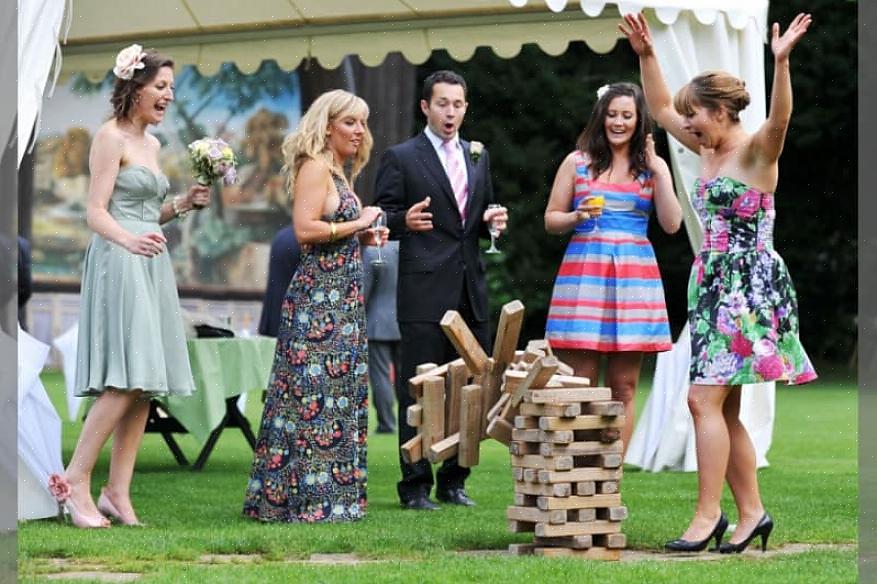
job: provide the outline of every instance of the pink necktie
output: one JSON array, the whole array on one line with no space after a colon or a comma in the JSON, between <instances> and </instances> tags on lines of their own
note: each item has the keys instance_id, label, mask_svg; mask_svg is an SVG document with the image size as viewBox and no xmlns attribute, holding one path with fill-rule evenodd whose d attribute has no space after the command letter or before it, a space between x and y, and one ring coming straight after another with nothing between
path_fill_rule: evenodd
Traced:
<instances>
[{"instance_id":1,"label":"pink necktie","mask_svg":"<svg viewBox=\"0 0 877 584\"><path fill-rule=\"evenodd\" d=\"M446 165L448 177L453 190L460 214L464 224L466 219L466 207L468 196L468 183L466 170L461 163L460 159L456 150L456 141L450 140L442 143L442 147L446 155Z\"/></svg>"}]
</instances>

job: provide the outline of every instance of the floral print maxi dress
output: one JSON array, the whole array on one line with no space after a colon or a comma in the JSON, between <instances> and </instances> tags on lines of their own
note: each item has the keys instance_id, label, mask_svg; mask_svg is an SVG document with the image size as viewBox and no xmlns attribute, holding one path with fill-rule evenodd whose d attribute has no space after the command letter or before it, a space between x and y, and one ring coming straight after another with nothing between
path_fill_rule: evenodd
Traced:
<instances>
[{"instance_id":1,"label":"floral print maxi dress","mask_svg":"<svg viewBox=\"0 0 877 584\"><path fill-rule=\"evenodd\" d=\"M704 243L694 262L688 286L689 321L691 333L691 358L690 375L692 383L708 385L739 385L786 379L790 385L805 383L816 379L816 373L799 339L796 294L785 263L773 247L773 230L775 215L773 194L760 192L731 177L718 177L710 181L697 180L694 205L704 226Z\"/></svg>"},{"instance_id":2,"label":"floral print maxi dress","mask_svg":"<svg viewBox=\"0 0 877 584\"><path fill-rule=\"evenodd\" d=\"M265 521L301 522L348 521L363 518L366 509L367 350L360 247L355 235L335 242L302 246L301 259L283 302L277 348L244 504L244 514ZM339 176L333 178L341 200L339 207L326 221L344 222L357 218L360 212L357 199Z\"/></svg>"}]
</instances>

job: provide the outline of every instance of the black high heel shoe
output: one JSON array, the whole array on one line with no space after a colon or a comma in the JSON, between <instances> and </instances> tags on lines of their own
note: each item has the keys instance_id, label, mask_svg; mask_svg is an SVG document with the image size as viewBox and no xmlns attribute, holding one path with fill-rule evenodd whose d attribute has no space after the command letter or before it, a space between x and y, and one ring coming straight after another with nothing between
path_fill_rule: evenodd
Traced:
<instances>
[{"instance_id":1,"label":"black high heel shoe","mask_svg":"<svg viewBox=\"0 0 877 584\"><path fill-rule=\"evenodd\" d=\"M761 546L762 552L765 552L768 538L774 526L773 520L766 511L762 518L746 539L736 544L730 543L720 544L718 551L723 554L734 553L740 553L744 551L749 544L756 536L761 535Z\"/></svg>"},{"instance_id":2,"label":"black high heel shoe","mask_svg":"<svg viewBox=\"0 0 877 584\"><path fill-rule=\"evenodd\" d=\"M664 545L665 550L676 552L698 552L703 551L707 547L710 540L715 538L716 544L716 548L720 548L721 544L721 540L728 527L728 520L723 511L719 519L711 533L705 539L698 541L689 541L681 538L669 541Z\"/></svg>"}]
</instances>

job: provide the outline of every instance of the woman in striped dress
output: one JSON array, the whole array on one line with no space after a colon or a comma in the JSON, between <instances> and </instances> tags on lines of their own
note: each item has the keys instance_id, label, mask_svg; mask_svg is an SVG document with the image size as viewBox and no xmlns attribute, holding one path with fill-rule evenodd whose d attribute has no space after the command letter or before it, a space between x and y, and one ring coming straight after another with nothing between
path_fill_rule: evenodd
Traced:
<instances>
[{"instance_id":1,"label":"woman in striped dress","mask_svg":"<svg viewBox=\"0 0 877 584\"><path fill-rule=\"evenodd\" d=\"M625 452L634 426L634 398L644 352L668 351L672 346L660 273L647 235L648 219L654 204L661 227L670 234L679 230L682 215L666 162L656 155L650 130L651 122L640 87L630 83L616 83L600 88L592 116L577 142L577 149L568 155L558 169L545 213L546 231L554 234L573 233L556 279L547 321L546 336L559 358L574 367L576 373L598 383L602 353L606 355L605 384L613 389L613 398L625 404L625 423L621 435Z\"/></svg>"}]
</instances>

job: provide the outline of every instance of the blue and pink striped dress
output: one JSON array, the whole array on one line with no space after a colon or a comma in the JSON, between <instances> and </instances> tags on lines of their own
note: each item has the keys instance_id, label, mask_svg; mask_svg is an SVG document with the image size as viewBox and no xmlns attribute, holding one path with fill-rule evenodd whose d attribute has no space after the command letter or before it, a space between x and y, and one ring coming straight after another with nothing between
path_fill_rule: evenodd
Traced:
<instances>
[{"instance_id":1,"label":"blue and pink striped dress","mask_svg":"<svg viewBox=\"0 0 877 584\"><path fill-rule=\"evenodd\" d=\"M576 177L571 210L586 196L604 195L605 204L602 216L580 224L574 231L557 275L548 314L546 337L554 349L580 349L604 352L631 351L657 352L669 350L672 345L661 278L652 246L647 237L648 222L652 207L653 181L650 174L644 173L637 180L622 184L611 184L591 179L583 153L576 152Z\"/></svg>"}]
</instances>

